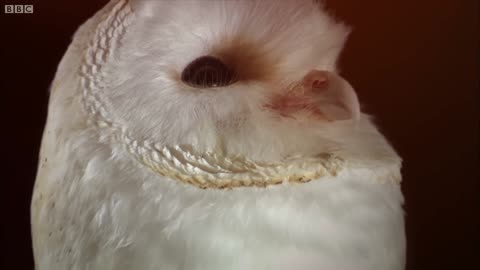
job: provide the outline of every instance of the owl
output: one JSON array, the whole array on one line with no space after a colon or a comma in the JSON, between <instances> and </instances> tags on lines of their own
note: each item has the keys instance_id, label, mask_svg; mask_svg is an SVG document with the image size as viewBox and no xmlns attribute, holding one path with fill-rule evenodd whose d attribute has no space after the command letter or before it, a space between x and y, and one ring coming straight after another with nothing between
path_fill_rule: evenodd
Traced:
<instances>
[{"instance_id":1,"label":"owl","mask_svg":"<svg viewBox=\"0 0 480 270\"><path fill-rule=\"evenodd\" d=\"M52 87L31 208L31 219L36 270L84 269L193 270L287 269L306 270L402 270L405 264L405 240L401 185L401 159L375 126L370 116L361 112L358 97L350 83L338 73L337 60L349 33L348 28L327 14L322 3L311 0L155 0L113 0L78 29L58 68Z\"/></svg>"}]
</instances>

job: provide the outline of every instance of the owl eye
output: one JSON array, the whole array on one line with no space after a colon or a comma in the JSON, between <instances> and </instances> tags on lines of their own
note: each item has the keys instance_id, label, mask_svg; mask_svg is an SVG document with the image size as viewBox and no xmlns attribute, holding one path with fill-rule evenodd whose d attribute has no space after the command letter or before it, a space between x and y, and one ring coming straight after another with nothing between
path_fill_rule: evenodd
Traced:
<instances>
[{"instance_id":1,"label":"owl eye","mask_svg":"<svg viewBox=\"0 0 480 270\"><path fill-rule=\"evenodd\" d=\"M194 87L199 88L206 88L221 87L230 85L236 82L237 78L236 74L233 69L224 64L221 60L215 57L211 56L203 56L196 59L187 66L183 71L181 76L181 80L187 84Z\"/></svg>"}]
</instances>

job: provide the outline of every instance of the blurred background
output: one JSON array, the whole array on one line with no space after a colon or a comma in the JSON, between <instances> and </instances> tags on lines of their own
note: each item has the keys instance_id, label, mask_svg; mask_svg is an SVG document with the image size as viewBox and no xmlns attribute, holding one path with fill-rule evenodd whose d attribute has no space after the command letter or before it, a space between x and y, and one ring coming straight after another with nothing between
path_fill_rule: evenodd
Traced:
<instances>
[{"instance_id":1,"label":"blurred background","mask_svg":"<svg viewBox=\"0 0 480 270\"><path fill-rule=\"evenodd\" d=\"M353 31L341 59L340 66L343 74L356 88L365 111L376 116L378 125L404 159L403 176L403 189L406 199L406 223L408 242L408 269L479 269L480 225L479 152L478 135L479 67L478 1L474 0L361 0L326 0L329 12L352 27ZM38 152L47 109L48 89L60 60L67 47L76 28L108 1L102 0L64 1L0 0L0 52L1 130L1 201L1 269L33 269L29 217L30 198L35 178ZM33 14L5 14L5 4L29 4L34 6Z\"/></svg>"}]
</instances>

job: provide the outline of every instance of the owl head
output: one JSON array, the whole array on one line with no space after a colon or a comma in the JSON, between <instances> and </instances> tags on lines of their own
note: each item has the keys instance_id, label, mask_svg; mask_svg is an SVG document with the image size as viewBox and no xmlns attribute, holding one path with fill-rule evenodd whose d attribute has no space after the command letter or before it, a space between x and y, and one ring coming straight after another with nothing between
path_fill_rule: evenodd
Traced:
<instances>
[{"instance_id":1,"label":"owl head","mask_svg":"<svg viewBox=\"0 0 480 270\"><path fill-rule=\"evenodd\" d=\"M121 5L105 27L96 38L99 50L105 47L104 53L92 52L103 64L90 69L102 69L98 74L93 73L91 80L103 82L99 92L107 114L130 136L139 140L148 140L165 146L186 145L200 152L214 152L226 155L240 155L256 160L275 160L295 155L307 155L327 151L343 143L355 127L360 117L357 99L352 87L337 74L336 63L349 31L344 25L329 17L320 3L310 0L246 0L176 1L130 0Z\"/></svg>"}]
</instances>

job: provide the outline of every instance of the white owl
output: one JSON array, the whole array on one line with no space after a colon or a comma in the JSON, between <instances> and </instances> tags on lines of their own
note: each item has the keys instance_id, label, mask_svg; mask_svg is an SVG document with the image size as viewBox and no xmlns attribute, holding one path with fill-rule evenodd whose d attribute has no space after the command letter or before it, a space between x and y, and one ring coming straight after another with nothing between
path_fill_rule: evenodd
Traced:
<instances>
[{"instance_id":1,"label":"white owl","mask_svg":"<svg viewBox=\"0 0 480 270\"><path fill-rule=\"evenodd\" d=\"M401 159L374 126L368 116L360 112L357 97L350 84L338 75L336 62L348 33L347 28L329 17L316 0L225 0L221 1L113 0L78 30L59 67L53 84L32 205L32 229L36 270L132 269L145 270L218 270L273 269L402 270L405 264L405 243L400 171Z\"/></svg>"}]
</instances>

